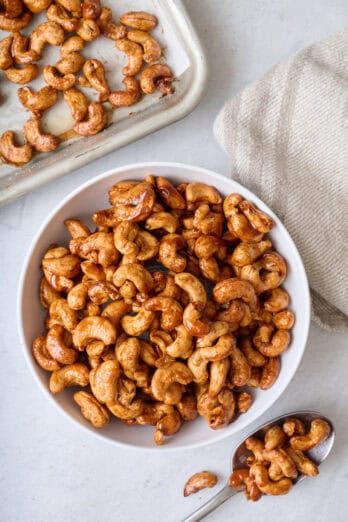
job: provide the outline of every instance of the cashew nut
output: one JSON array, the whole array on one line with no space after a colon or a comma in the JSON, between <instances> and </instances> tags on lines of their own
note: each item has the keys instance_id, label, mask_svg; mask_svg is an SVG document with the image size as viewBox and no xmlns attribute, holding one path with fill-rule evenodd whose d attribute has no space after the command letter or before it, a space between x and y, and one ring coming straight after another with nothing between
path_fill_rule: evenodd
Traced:
<instances>
[{"instance_id":1,"label":"cashew nut","mask_svg":"<svg viewBox=\"0 0 348 522\"><path fill-rule=\"evenodd\" d=\"M311 422L310 429L307 434L301 435L295 435L290 438L290 446L295 450L306 451L310 449L323 442L327 438L331 431L331 426L324 420L319 418L315 419Z\"/></svg>"},{"instance_id":2,"label":"cashew nut","mask_svg":"<svg viewBox=\"0 0 348 522\"><path fill-rule=\"evenodd\" d=\"M294 462L285 450L281 448L277 448L279 449L275 449L269 450L265 449L263 452L264 458L268 461L276 464L280 469L282 473L285 477L293 478L297 478L298 473Z\"/></svg>"},{"instance_id":3,"label":"cashew nut","mask_svg":"<svg viewBox=\"0 0 348 522\"><path fill-rule=\"evenodd\" d=\"M240 267L247 265L252 264L263 254L272 248L272 244L269 239L265 239L257 243L248 243L242 242L236 246L230 258L231 264Z\"/></svg>"},{"instance_id":4,"label":"cashew nut","mask_svg":"<svg viewBox=\"0 0 348 522\"><path fill-rule=\"evenodd\" d=\"M46 16L49 21L58 23L62 27L64 31L68 33L76 31L79 23L79 19L75 17L70 17L67 11L62 5L51 4L46 13Z\"/></svg>"},{"instance_id":5,"label":"cashew nut","mask_svg":"<svg viewBox=\"0 0 348 522\"><path fill-rule=\"evenodd\" d=\"M40 57L38 53L35 50L28 48L29 44L29 39L25 36L21 35L20 31L13 34L12 54L14 61L18 64L29 64L33 62L33 61L37 61Z\"/></svg>"},{"instance_id":6,"label":"cashew nut","mask_svg":"<svg viewBox=\"0 0 348 522\"><path fill-rule=\"evenodd\" d=\"M11 50L13 39L13 35L10 35L0 40L0 69L4 70L12 66L13 64L13 60L11 52Z\"/></svg>"},{"instance_id":7,"label":"cashew nut","mask_svg":"<svg viewBox=\"0 0 348 522\"><path fill-rule=\"evenodd\" d=\"M105 303L110 300L115 300L119 297L119 293L116 289L113 284L107 281L97 281L88 285L88 295L93 304L100 305Z\"/></svg>"},{"instance_id":8,"label":"cashew nut","mask_svg":"<svg viewBox=\"0 0 348 522\"><path fill-rule=\"evenodd\" d=\"M43 77L46 83L55 89L64 91L73 87L75 81L75 75L70 73L65 75L60 75L60 74L57 68L49 65L45 65L43 69Z\"/></svg>"},{"instance_id":9,"label":"cashew nut","mask_svg":"<svg viewBox=\"0 0 348 522\"><path fill-rule=\"evenodd\" d=\"M189 392L183 394L181 400L176 404L176 408L177 408L183 420L186 421L194 420L198 416L197 407L197 400L194 394Z\"/></svg>"},{"instance_id":10,"label":"cashew nut","mask_svg":"<svg viewBox=\"0 0 348 522\"><path fill-rule=\"evenodd\" d=\"M260 353L259 351L254 349L252 343L248 337L242 337L239 342L241 350L250 366L261 367L265 365L267 360L265 356Z\"/></svg>"},{"instance_id":11,"label":"cashew nut","mask_svg":"<svg viewBox=\"0 0 348 522\"><path fill-rule=\"evenodd\" d=\"M101 10L101 1L99 0L83 0L82 5L82 17L86 19L91 19L95 20L96 19L100 16Z\"/></svg>"},{"instance_id":12,"label":"cashew nut","mask_svg":"<svg viewBox=\"0 0 348 522\"><path fill-rule=\"evenodd\" d=\"M0 138L0 155L4 160L6 162L17 166L21 166L29 162L33 155L33 150L32 146L28 143L22 146L16 145L15 140L15 136L14 132L10 131L5 131Z\"/></svg>"},{"instance_id":13,"label":"cashew nut","mask_svg":"<svg viewBox=\"0 0 348 522\"><path fill-rule=\"evenodd\" d=\"M31 111L34 115L40 116L43 111L53 106L57 102L58 98L57 90L50 86L45 86L38 91L34 92L28 87L23 87L18 89L17 94L19 99L23 106Z\"/></svg>"},{"instance_id":14,"label":"cashew nut","mask_svg":"<svg viewBox=\"0 0 348 522\"><path fill-rule=\"evenodd\" d=\"M296 450L290 447L286 448L286 452L293 461L298 471L303 474L309 476L314 476L318 475L319 471L318 466L304 454L300 450Z\"/></svg>"},{"instance_id":15,"label":"cashew nut","mask_svg":"<svg viewBox=\"0 0 348 522\"><path fill-rule=\"evenodd\" d=\"M54 324L62 325L67 331L72 332L76 326L78 322L78 317L76 311L71 309L65 299L60 298L52 302L49 309L48 328L51 328Z\"/></svg>"},{"instance_id":16,"label":"cashew nut","mask_svg":"<svg viewBox=\"0 0 348 522\"><path fill-rule=\"evenodd\" d=\"M2 0L0 4L0 7L4 7L4 16L11 19L16 18L22 13L23 9L23 4L21 0Z\"/></svg>"},{"instance_id":17,"label":"cashew nut","mask_svg":"<svg viewBox=\"0 0 348 522\"><path fill-rule=\"evenodd\" d=\"M199 279L190 273L186 272L182 272L178 274L175 274L174 278L175 284L184 290L188 295L191 302L198 302L206 304L207 300L207 296L206 291L203 284L199 280Z\"/></svg>"},{"instance_id":18,"label":"cashew nut","mask_svg":"<svg viewBox=\"0 0 348 522\"><path fill-rule=\"evenodd\" d=\"M212 186L202 183L196 182L187 184L185 190L186 200L191 203L201 202L205 202L213 205L218 204L222 202L221 196L216 188Z\"/></svg>"},{"instance_id":19,"label":"cashew nut","mask_svg":"<svg viewBox=\"0 0 348 522\"><path fill-rule=\"evenodd\" d=\"M245 444L246 449L253 453L253 456L247 457L247 461L249 465L254 463L257 462L261 463L265 463L264 452L264 442L263 442L256 437L252 436L251 436L246 439L244 444Z\"/></svg>"},{"instance_id":20,"label":"cashew nut","mask_svg":"<svg viewBox=\"0 0 348 522\"><path fill-rule=\"evenodd\" d=\"M170 357L177 358L187 359L191 355L193 347L193 342L191 334L187 330L184 325L180 324L175 328L176 336L174 341L170 343L166 346L166 352Z\"/></svg>"},{"instance_id":21,"label":"cashew nut","mask_svg":"<svg viewBox=\"0 0 348 522\"><path fill-rule=\"evenodd\" d=\"M132 76L126 76L122 82L125 86L126 89L123 91L114 91L109 94L108 100L113 106L118 107L130 106L138 102L141 97L141 93L140 86L137 80Z\"/></svg>"},{"instance_id":22,"label":"cashew nut","mask_svg":"<svg viewBox=\"0 0 348 522\"><path fill-rule=\"evenodd\" d=\"M250 470L250 474L255 480L256 484L261 491L266 494L273 495L282 495L288 493L292 486L292 482L290 478L284 478L276 482L271 481L269 478L266 467L260 463L256 463L251 466Z\"/></svg>"},{"instance_id":23,"label":"cashew nut","mask_svg":"<svg viewBox=\"0 0 348 522\"><path fill-rule=\"evenodd\" d=\"M84 76L88 83L88 86L93 88L100 93L99 97L99 101L102 102L107 100L110 93L110 89L105 77L105 70L103 64L99 60L93 59L89 59L84 63L83 70Z\"/></svg>"},{"instance_id":24,"label":"cashew nut","mask_svg":"<svg viewBox=\"0 0 348 522\"><path fill-rule=\"evenodd\" d=\"M173 80L174 82L174 77L171 71L167 65L161 64L155 64L149 66L142 71L140 78L140 85L143 92L147 94L153 94L157 88L165 94L172 94L174 91L172 85Z\"/></svg>"},{"instance_id":25,"label":"cashew nut","mask_svg":"<svg viewBox=\"0 0 348 522\"><path fill-rule=\"evenodd\" d=\"M141 344L139 340L133 337L129 338L127 338L116 347L116 357L120 364L125 375L130 379L136 382L136 385L140 387L148 386L148 366L139 362L141 351Z\"/></svg>"},{"instance_id":26,"label":"cashew nut","mask_svg":"<svg viewBox=\"0 0 348 522\"><path fill-rule=\"evenodd\" d=\"M202 489L207 488L207 487L211 488L215 486L218 480L216 475L210 472L206 471L202 471L194 474L189 478L184 487L184 498L192 494L196 493Z\"/></svg>"},{"instance_id":27,"label":"cashew nut","mask_svg":"<svg viewBox=\"0 0 348 522\"><path fill-rule=\"evenodd\" d=\"M73 16L80 18L82 14L81 0L55 0L55 3L60 5L64 7L65 9L73 14Z\"/></svg>"},{"instance_id":28,"label":"cashew nut","mask_svg":"<svg viewBox=\"0 0 348 522\"><path fill-rule=\"evenodd\" d=\"M261 497L262 493L257 486L253 478L251 478L249 473L249 469L240 469L234 470L229 479L229 486L234 488L239 491L245 489L245 495L248 500L254 501L258 501Z\"/></svg>"},{"instance_id":29,"label":"cashew nut","mask_svg":"<svg viewBox=\"0 0 348 522\"><path fill-rule=\"evenodd\" d=\"M167 234L162 237L159 248L159 260L165 267L174 272L182 272L186 269L187 260L177 252L184 248L185 242L182 236L178 234Z\"/></svg>"},{"instance_id":30,"label":"cashew nut","mask_svg":"<svg viewBox=\"0 0 348 522\"><path fill-rule=\"evenodd\" d=\"M3 71L6 77L10 82L18 84L25 84L29 83L37 77L39 70L38 66L35 64L28 64L21 68L10 67Z\"/></svg>"},{"instance_id":31,"label":"cashew nut","mask_svg":"<svg viewBox=\"0 0 348 522\"><path fill-rule=\"evenodd\" d=\"M303 422L300 419L296 418L288 418L283 424L283 430L289 438L290 437L294 435L304 435L305 433L305 426Z\"/></svg>"},{"instance_id":32,"label":"cashew nut","mask_svg":"<svg viewBox=\"0 0 348 522\"><path fill-rule=\"evenodd\" d=\"M27 141L29 143L34 147L34 149L40 152L49 152L55 150L58 146L60 142L59 137L51 134L46 134L42 132L40 125L40 119L36 117L32 117L26 122L24 126L24 134Z\"/></svg>"},{"instance_id":33,"label":"cashew nut","mask_svg":"<svg viewBox=\"0 0 348 522\"><path fill-rule=\"evenodd\" d=\"M191 302L184 308L183 319L183 323L185 327L192 336L197 336L199 337L205 335L209 332L210 328L210 321L204 320L204 313L205 307L204 303L200 302Z\"/></svg>"},{"instance_id":34,"label":"cashew nut","mask_svg":"<svg viewBox=\"0 0 348 522\"><path fill-rule=\"evenodd\" d=\"M41 278L39 294L40 294L40 301L43 307L45 308L49 308L53 301L61 297L61 294L56 290L52 287L45 277Z\"/></svg>"},{"instance_id":35,"label":"cashew nut","mask_svg":"<svg viewBox=\"0 0 348 522\"><path fill-rule=\"evenodd\" d=\"M120 375L120 369L116 360L109 359L103 362L96 368L92 369L90 373L90 383L93 394L100 403L105 403L112 402L116 399L117 389L117 382Z\"/></svg>"},{"instance_id":36,"label":"cashew nut","mask_svg":"<svg viewBox=\"0 0 348 522\"><path fill-rule=\"evenodd\" d=\"M32 344L32 353L35 360L40 367L47 371L54 371L59 369L60 367L59 363L52 357L47 349L46 342L46 336L40 336L35 339Z\"/></svg>"},{"instance_id":37,"label":"cashew nut","mask_svg":"<svg viewBox=\"0 0 348 522\"><path fill-rule=\"evenodd\" d=\"M125 406L118 401L106 404L108 408L114 416L123 420L127 420L134 419L141 415L143 410L143 403L140 399L135 399L130 405Z\"/></svg>"},{"instance_id":38,"label":"cashew nut","mask_svg":"<svg viewBox=\"0 0 348 522\"><path fill-rule=\"evenodd\" d=\"M71 88L63 91L63 98L67 103L71 111L72 116L77 123L84 119L88 112L88 101L85 95L75 87L71 87Z\"/></svg>"},{"instance_id":39,"label":"cashew nut","mask_svg":"<svg viewBox=\"0 0 348 522\"><path fill-rule=\"evenodd\" d=\"M102 104L97 102L91 102L88 107L88 120L78 122L74 125L73 129L76 133L80 135L87 136L96 134L105 128L107 124L107 114Z\"/></svg>"},{"instance_id":40,"label":"cashew nut","mask_svg":"<svg viewBox=\"0 0 348 522\"><path fill-rule=\"evenodd\" d=\"M78 353L75 349L70 347L69 344L71 345L66 335L66 331L62 325L58 324L53 324L49 330L47 334L46 343L47 350L52 358L56 360L59 363L64 364L72 364L76 361L78 357Z\"/></svg>"},{"instance_id":41,"label":"cashew nut","mask_svg":"<svg viewBox=\"0 0 348 522\"><path fill-rule=\"evenodd\" d=\"M21 30L28 26L32 18L32 14L28 11L24 11L19 17L13 18L6 17L6 15L0 12L0 30L11 32L16 32Z\"/></svg>"},{"instance_id":42,"label":"cashew nut","mask_svg":"<svg viewBox=\"0 0 348 522\"><path fill-rule=\"evenodd\" d=\"M79 272L79 260L77 256L69 257L71 256L67 248L54 246L49 248L43 258L42 267L45 277L52 287L59 292L68 292L73 287L74 283L69 277L75 277ZM66 273L72 274L69 276L65 276Z\"/></svg>"},{"instance_id":43,"label":"cashew nut","mask_svg":"<svg viewBox=\"0 0 348 522\"><path fill-rule=\"evenodd\" d=\"M210 361L218 361L224 359L230 355L235 347L235 340L234 336L226 334L227 335L221 335L218 340L214 345L202 348L196 349L189 358L187 364L191 371L194 377L194 381L200 383L204 383L208 381L209 377L207 366Z\"/></svg>"},{"instance_id":44,"label":"cashew nut","mask_svg":"<svg viewBox=\"0 0 348 522\"><path fill-rule=\"evenodd\" d=\"M183 310L181 306L177 301L170 297L159 296L148 299L145 303L144 306L146 310L157 311L161 311L161 328L165 330L172 330L178 326L182 323L183 314Z\"/></svg>"},{"instance_id":45,"label":"cashew nut","mask_svg":"<svg viewBox=\"0 0 348 522\"><path fill-rule=\"evenodd\" d=\"M152 278L151 273L147 270L140 264L134 263L135 264L120 265L115 272L113 278L113 282L116 287L121 287L127 279L133 282L139 292L149 293L153 286L153 282Z\"/></svg>"},{"instance_id":46,"label":"cashew nut","mask_svg":"<svg viewBox=\"0 0 348 522\"><path fill-rule=\"evenodd\" d=\"M209 333L202 337L198 337L196 341L196 348L203 348L212 346L215 341L219 339L223 335L229 334L230 330L228 323L224 321L216 321L211 324L211 327Z\"/></svg>"},{"instance_id":47,"label":"cashew nut","mask_svg":"<svg viewBox=\"0 0 348 522\"><path fill-rule=\"evenodd\" d=\"M156 188L158 193L160 197L168 207L174 210L181 210L186 208L186 203L183 197L180 193L166 178L162 177L156 177Z\"/></svg>"},{"instance_id":48,"label":"cashew nut","mask_svg":"<svg viewBox=\"0 0 348 522\"><path fill-rule=\"evenodd\" d=\"M175 362L169 366L165 368L160 368L156 370L152 378L151 385L151 389L153 394L156 399L162 401L166 402L166 394L169 390L173 384L179 383L185 385L189 384L193 380L193 376L189 368L184 364L180 362Z\"/></svg>"},{"instance_id":49,"label":"cashew nut","mask_svg":"<svg viewBox=\"0 0 348 522\"><path fill-rule=\"evenodd\" d=\"M265 213L259 210L251 201L244 200L239 203L239 208L247 218L253 227L258 231L263 233L267 233L273 228L274 224L273 219Z\"/></svg>"},{"instance_id":50,"label":"cashew nut","mask_svg":"<svg viewBox=\"0 0 348 522\"><path fill-rule=\"evenodd\" d=\"M73 331L73 343L76 348L81 351L91 342L95 340L101 340L106 346L115 343L116 339L116 330L112 323L105 317L97 316L89 316L91 317L86 317L80 321Z\"/></svg>"},{"instance_id":51,"label":"cashew nut","mask_svg":"<svg viewBox=\"0 0 348 522\"><path fill-rule=\"evenodd\" d=\"M223 230L224 222L224 218L222 212L215 212L211 211L209 204L205 203L201 203L195 211L193 219L193 227L199 230L202 234L207 235L214 235L218 237L221 237Z\"/></svg>"},{"instance_id":52,"label":"cashew nut","mask_svg":"<svg viewBox=\"0 0 348 522\"><path fill-rule=\"evenodd\" d=\"M251 368L241 350L234 345L231 352L231 359L230 357L231 365L231 369L230 380L233 385L237 387L240 387L245 385L250 377L251 373Z\"/></svg>"},{"instance_id":53,"label":"cashew nut","mask_svg":"<svg viewBox=\"0 0 348 522\"><path fill-rule=\"evenodd\" d=\"M75 386L79 386L83 387L89 385L89 371L88 367L84 364L80 363L76 363L69 365L67 365L59 369L52 372L49 383L49 387L50 391L54 394L62 392L66 387Z\"/></svg>"},{"instance_id":54,"label":"cashew nut","mask_svg":"<svg viewBox=\"0 0 348 522\"><path fill-rule=\"evenodd\" d=\"M235 401L233 392L226 388L224 388L216 397L212 397L206 392L204 392L199 396L197 404L198 412L200 415L204 416L211 429L220 429L228 425L233 419L235 412Z\"/></svg>"},{"instance_id":55,"label":"cashew nut","mask_svg":"<svg viewBox=\"0 0 348 522\"><path fill-rule=\"evenodd\" d=\"M237 400L237 408L239 413L243 413L247 412L250 408L253 402L253 398L251 394L248 392L243 392L239 393Z\"/></svg>"},{"instance_id":56,"label":"cashew nut","mask_svg":"<svg viewBox=\"0 0 348 522\"><path fill-rule=\"evenodd\" d=\"M223 304L235 299L241 299L249 305L253 310L256 306L257 302L255 291L252 285L247 281L242 280L238 278L231 278L220 282L215 285L213 289L213 296L215 301L221 304Z\"/></svg>"},{"instance_id":57,"label":"cashew nut","mask_svg":"<svg viewBox=\"0 0 348 522\"><path fill-rule=\"evenodd\" d=\"M82 239L78 246L78 252L79 256L88 259L93 262L102 265L102 267L107 267L118 261L119 255L114 245L112 233L102 232L96 232Z\"/></svg>"},{"instance_id":58,"label":"cashew nut","mask_svg":"<svg viewBox=\"0 0 348 522\"><path fill-rule=\"evenodd\" d=\"M154 434L154 440L157 445L162 445L164 442L164 436L169 436L174 434L179 431L183 423L183 421L178 411L174 410L173 412L166 415L159 420L156 425L156 430Z\"/></svg>"},{"instance_id":59,"label":"cashew nut","mask_svg":"<svg viewBox=\"0 0 348 522\"><path fill-rule=\"evenodd\" d=\"M78 26L76 30L77 35L79 36L85 41L89 42L94 40L97 39L100 34L100 29L96 21L91 19L80 19L79 22Z\"/></svg>"},{"instance_id":60,"label":"cashew nut","mask_svg":"<svg viewBox=\"0 0 348 522\"><path fill-rule=\"evenodd\" d=\"M262 390L269 389L273 385L277 378L279 374L280 370L280 361L279 357L270 357L266 364L263 366L260 380L259 385Z\"/></svg>"},{"instance_id":61,"label":"cashew nut","mask_svg":"<svg viewBox=\"0 0 348 522\"><path fill-rule=\"evenodd\" d=\"M217 361L211 362L210 369L208 395L212 397L217 396L226 384L226 379L228 372L230 368L230 361L228 357Z\"/></svg>"},{"instance_id":62,"label":"cashew nut","mask_svg":"<svg viewBox=\"0 0 348 522\"><path fill-rule=\"evenodd\" d=\"M33 31L30 36L30 50L35 52L39 57L42 57L43 50L45 45L48 44L56 46L61 45L64 41L64 31L62 27L56 22L49 21L41 24L36 27Z\"/></svg>"},{"instance_id":63,"label":"cashew nut","mask_svg":"<svg viewBox=\"0 0 348 522\"><path fill-rule=\"evenodd\" d=\"M122 327L126 334L133 336L138 336L143 334L147 330L148 330L152 323L155 318L155 312L145 310L145 308L141 307L138 313L134 316L126 315L122 318L121 323Z\"/></svg>"},{"instance_id":64,"label":"cashew nut","mask_svg":"<svg viewBox=\"0 0 348 522\"><path fill-rule=\"evenodd\" d=\"M253 285L257 293L262 293L268 290L274 289L281 285L285 278L287 273L287 267L284 258L275 252L267 252L252 265L246 265L242 267L240 275L242 279L250 281ZM261 270L264 273L260 273Z\"/></svg>"},{"instance_id":65,"label":"cashew nut","mask_svg":"<svg viewBox=\"0 0 348 522\"><path fill-rule=\"evenodd\" d=\"M278 356L286 350L290 343L291 338L288 330L278 330L274 333L274 329L272 325L265 325L260 326L257 330L253 338L253 344L257 347L261 354L267 357L274 357Z\"/></svg>"},{"instance_id":66,"label":"cashew nut","mask_svg":"<svg viewBox=\"0 0 348 522\"><path fill-rule=\"evenodd\" d=\"M108 424L110 419L109 414L106 408L99 403L95 397L91 394L85 391L78 391L73 396L74 401L80 406L82 415L88 420L90 421L95 428L101 428Z\"/></svg>"},{"instance_id":67,"label":"cashew nut","mask_svg":"<svg viewBox=\"0 0 348 522\"><path fill-rule=\"evenodd\" d=\"M143 50L141 46L136 43L131 41L126 38L116 40L116 47L121 51L126 53L128 58L128 62L127 66L123 67L122 74L126 76L135 76L140 70L142 66L143 60Z\"/></svg>"},{"instance_id":68,"label":"cashew nut","mask_svg":"<svg viewBox=\"0 0 348 522\"><path fill-rule=\"evenodd\" d=\"M127 28L121 25L117 25L113 22L112 17L112 11L110 8L102 7L100 15L97 20L97 23L100 29L104 36L112 40L116 41L119 39L125 38L127 34Z\"/></svg>"},{"instance_id":69,"label":"cashew nut","mask_svg":"<svg viewBox=\"0 0 348 522\"><path fill-rule=\"evenodd\" d=\"M135 29L135 30L128 31L127 36L128 39L139 44L143 47L144 52L143 56L143 60L147 63L151 63L159 60L162 54L162 49L160 45L148 32Z\"/></svg>"},{"instance_id":70,"label":"cashew nut","mask_svg":"<svg viewBox=\"0 0 348 522\"><path fill-rule=\"evenodd\" d=\"M38 13L48 8L49 5L51 4L52 0L22 0L22 1L29 10L33 13ZM11 0L12 3L13 0Z\"/></svg>"},{"instance_id":71,"label":"cashew nut","mask_svg":"<svg viewBox=\"0 0 348 522\"><path fill-rule=\"evenodd\" d=\"M284 311L277 312L273 317L273 322L276 328L280 330L288 330L292 328L294 324L295 320L295 316L294 313L288 310L282 310Z\"/></svg>"},{"instance_id":72,"label":"cashew nut","mask_svg":"<svg viewBox=\"0 0 348 522\"><path fill-rule=\"evenodd\" d=\"M126 26L127 26L144 31L149 31L153 29L157 24L157 20L156 16L146 12L136 11L132 11L124 14L120 17L120 22Z\"/></svg>"}]
</instances>

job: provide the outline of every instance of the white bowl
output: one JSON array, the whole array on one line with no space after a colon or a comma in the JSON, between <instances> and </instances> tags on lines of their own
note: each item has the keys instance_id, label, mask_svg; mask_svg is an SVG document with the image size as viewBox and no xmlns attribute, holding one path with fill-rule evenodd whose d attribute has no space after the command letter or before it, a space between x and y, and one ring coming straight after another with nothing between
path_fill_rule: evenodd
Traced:
<instances>
[{"instance_id":1,"label":"white bowl","mask_svg":"<svg viewBox=\"0 0 348 522\"><path fill-rule=\"evenodd\" d=\"M154 448L153 436L154 428L142 426L127 426L118 421L112 422L105 428L97 430L86 420L82 416L78 407L73 400L71 389L53 396L48 389L49 374L36 365L31 353L31 345L34 338L42 333L46 311L42 308L38 295L39 282L41 277L40 264L43 255L51 243L68 244L69 236L63 223L65 219L75 217L92 225L90 218L94 211L109 207L107 196L109 187L122 179L141 179L147 174L151 173L157 176L163 176L175 183L198 181L213 185L224 195L235 192L252 201L260 208L272 216L276 225L269 235L277 251L285 257L288 265L288 275L284 285L291 298L290 308L296 313L296 320L292 333L292 343L281 359L282 366L278 379L268 391L254 391L254 402L250 410L224 429L215 431L210 429L203 418L184 424L183 428L156 451L202 446L223 439L236 433L249 425L270 408L289 384L299 366L306 344L310 320L310 299L307 279L300 256L289 234L277 217L266 205L247 189L232 180L202 168L177 163L155 162L134 164L111 170L85 183L62 201L51 214L38 232L26 257L19 285L18 314L22 345L27 362L37 383L52 403L69 418L91 433L117 444L142 449Z\"/></svg>"}]
</instances>

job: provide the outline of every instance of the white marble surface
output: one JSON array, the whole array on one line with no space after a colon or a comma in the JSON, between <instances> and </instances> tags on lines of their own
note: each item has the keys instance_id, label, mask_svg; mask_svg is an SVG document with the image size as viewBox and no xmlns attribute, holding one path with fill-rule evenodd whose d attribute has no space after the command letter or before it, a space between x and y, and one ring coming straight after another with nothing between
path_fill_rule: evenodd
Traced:
<instances>
[{"instance_id":1,"label":"white marble surface","mask_svg":"<svg viewBox=\"0 0 348 522\"><path fill-rule=\"evenodd\" d=\"M208 0L186 0L186 4L205 45L210 70L207 94L198 108L185 119L102 159L5 207L0 210L0 297L1 307L0 330L1 363L0 368L1 395L0 496L0 519L5 522L70 522L82 520L86 522L132 521L178 522L214 493L210 489L184 500L181 488L188 476L201 469L210 469L218 473L222 483L229 471L229 455L236 439L231 439L205 448L168 454L160 452L147 454L120 449L87 434L56 412L41 393L28 371L19 346L15 304L18 278L24 254L36 230L53 206L79 184L109 168L131 162L151 160L174 160L205 166L227 175L230 169L226 158L214 141L212 127L214 117L226 98L257 78L272 65L305 46L342 28L347 19L347 4L345 0L221 0L215 3ZM307 480L286 497L264 499L256 504L248 505L242 496L235 497L206 519L213 521L235 520L244 521L256 516L269 521L275 513L282 522L315 520L319 522L348 520L347 495L348 471L346 434L348 430L346 385L348 360L347 335L326 333L312 324L307 350L300 368L289 388L264 418L298 408L314 407L330 416L336 426L337 436L334 451L322 467L320 476L314 480Z\"/></svg>"}]
</instances>

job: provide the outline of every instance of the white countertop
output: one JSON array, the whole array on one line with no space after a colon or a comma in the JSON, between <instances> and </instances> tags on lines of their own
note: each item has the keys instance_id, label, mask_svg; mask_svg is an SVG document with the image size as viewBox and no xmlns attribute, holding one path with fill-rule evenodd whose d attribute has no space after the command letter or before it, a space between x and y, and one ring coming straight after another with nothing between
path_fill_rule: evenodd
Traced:
<instances>
[{"instance_id":1,"label":"white countertop","mask_svg":"<svg viewBox=\"0 0 348 522\"><path fill-rule=\"evenodd\" d=\"M120 522L178 522L217 491L218 487L184 499L181 491L187 478L196 471L207 469L218 472L221 486L229 473L229 456L234 444L240 436L203 448L169 454L161 452L144 454L115 447L86 433L57 412L42 394L29 372L20 349L16 321L16 298L18 278L23 258L35 232L54 205L81 183L109 168L138 161L165 160L197 164L228 175L230 169L227 159L214 140L212 126L216 113L226 99L248 83L255 80L274 64L301 48L342 28L348 16L346 0L252 0L234 1L186 0L187 7L205 46L210 71L207 93L195 111L183 120L101 159L5 207L0 210L0 248L1 354L0 377L1 386L0 503L0 519L5 522L76 522L106 522L116 520ZM347 335L327 333L312 324L307 348L301 366L288 389L261 421L291 410L310 408L317 409L332 418L337 431L335 447L329 458L322 466L319 477L304 482L286 497L266 498L255 504L247 503L242 495L236 496L208 517L210 521L238 520L242 522L255 516L262 520L273 520L275 512L282 522L315 520L320 522L348 520L348 454L346 436L348 429L347 408L348 394L346 388L348 357Z\"/></svg>"}]
</instances>

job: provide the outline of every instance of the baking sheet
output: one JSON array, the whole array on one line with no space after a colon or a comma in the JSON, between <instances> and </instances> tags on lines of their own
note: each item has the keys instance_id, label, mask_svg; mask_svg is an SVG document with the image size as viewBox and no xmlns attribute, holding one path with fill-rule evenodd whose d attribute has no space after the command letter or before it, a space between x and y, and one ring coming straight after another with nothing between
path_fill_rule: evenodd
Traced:
<instances>
[{"instance_id":1,"label":"baking sheet","mask_svg":"<svg viewBox=\"0 0 348 522\"><path fill-rule=\"evenodd\" d=\"M113 110L110 104L104 105L109 111L110 124L102 133L86 138L78 137L64 141L56 151L48 154L39 154L26 166L19 168L4 164L0 164L0 204L11 200L51 180L61 176L111 151L135 140L186 115L198 102L204 90L206 74L205 58L197 36L180 0L118 0L117 4L111 0L103 0L103 6L112 7L115 20L123 13L132 10L144 10L157 15L159 23L152 33L161 44L164 50L163 61L169 65L177 79L175 83L175 93L171 96L165 96L160 92L145 96L137 105ZM85 58L97 58L104 63L107 79L111 90L123 89L121 71L127 60L126 55L115 48L115 42L100 36L96 41L88 43L83 51ZM20 86L3 80L0 84L0 91L4 100L0 107L0 133L8 130L21 131L23 125L30 115L18 101L17 90ZM55 106L45 112L42 121L43 130L59 135L64 135L73 126L73 120L67 105L61 100ZM58 47L46 46L42 60L37 64L41 67L46 64L54 64L60 56ZM45 14L41 14L22 33L29 35L33 27L46 20ZM29 84L35 91L45 85L41 75ZM98 99L98 94L91 89L82 89L91 101ZM9 33L0 31L0 39Z\"/></svg>"}]
</instances>

